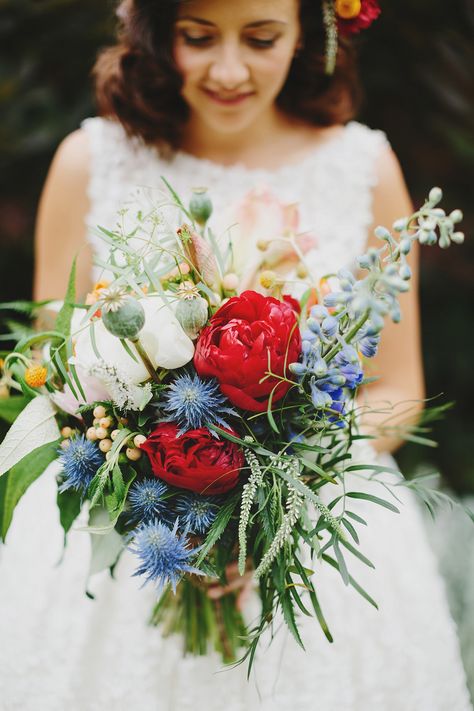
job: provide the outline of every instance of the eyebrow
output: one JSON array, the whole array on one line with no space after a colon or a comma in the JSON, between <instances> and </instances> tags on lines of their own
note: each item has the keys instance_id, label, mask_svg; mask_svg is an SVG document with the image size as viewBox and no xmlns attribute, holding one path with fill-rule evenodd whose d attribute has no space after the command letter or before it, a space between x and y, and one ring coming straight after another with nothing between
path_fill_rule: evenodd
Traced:
<instances>
[{"instance_id":1,"label":"eyebrow","mask_svg":"<svg viewBox=\"0 0 474 711\"><path fill-rule=\"evenodd\" d=\"M278 20L269 19L265 20L261 20L252 22L245 25L245 28L254 28L263 26L269 24L275 24L286 25L287 23ZM186 20L195 22L206 26L215 27L216 25L209 21L204 19L191 16L182 16L177 18L177 22Z\"/></svg>"}]
</instances>

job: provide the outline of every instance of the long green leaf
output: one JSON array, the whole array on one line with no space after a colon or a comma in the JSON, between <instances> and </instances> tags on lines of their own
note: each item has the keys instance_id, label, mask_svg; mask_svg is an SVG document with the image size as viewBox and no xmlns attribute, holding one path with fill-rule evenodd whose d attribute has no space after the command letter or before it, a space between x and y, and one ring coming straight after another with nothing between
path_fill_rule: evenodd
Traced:
<instances>
[{"instance_id":1,"label":"long green leaf","mask_svg":"<svg viewBox=\"0 0 474 711\"><path fill-rule=\"evenodd\" d=\"M0 538L4 541L12 520L13 514L16 506L23 495L29 487L44 471L51 462L59 456L57 450L59 441L55 441L43 445L33 450L7 472L0 480Z\"/></svg>"},{"instance_id":2,"label":"long green leaf","mask_svg":"<svg viewBox=\"0 0 474 711\"><path fill-rule=\"evenodd\" d=\"M397 507L383 499L379 497L369 494L362 492L352 492L347 492L345 496L356 499L361 499L366 500L379 505L386 508L395 513L400 513L400 511Z\"/></svg>"},{"instance_id":3,"label":"long green leaf","mask_svg":"<svg viewBox=\"0 0 474 711\"><path fill-rule=\"evenodd\" d=\"M80 492L73 489L69 489L57 494L57 504L59 511L60 519L60 523L64 531L64 545L66 547L67 535L80 512L81 508L81 501L82 497Z\"/></svg>"},{"instance_id":4,"label":"long green leaf","mask_svg":"<svg viewBox=\"0 0 474 711\"><path fill-rule=\"evenodd\" d=\"M241 493L239 489L220 510L210 529L206 539L201 549L195 564L198 568L200 563L219 539L227 526L240 499Z\"/></svg>"},{"instance_id":5,"label":"long green leaf","mask_svg":"<svg viewBox=\"0 0 474 711\"><path fill-rule=\"evenodd\" d=\"M76 267L77 259L75 256L70 272L65 299L56 319L55 327L56 331L62 334L65 338L69 338L76 294Z\"/></svg>"},{"instance_id":6,"label":"long green leaf","mask_svg":"<svg viewBox=\"0 0 474 711\"><path fill-rule=\"evenodd\" d=\"M372 605L377 609L379 609L377 604L373 598L359 585L352 576L349 576L349 584L363 597ZM326 554L323 554L322 558L333 567L339 571L338 563L331 557Z\"/></svg>"},{"instance_id":7,"label":"long green leaf","mask_svg":"<svg viewBox=\"0 0 474 711\"><path fill-rule=\"evenodd\" d=\"M0 399L0 418L10 424L12 424L17 417L30 401L30 398L23 396L12 396L5 399Z\"/></svg>"}]
</instances>

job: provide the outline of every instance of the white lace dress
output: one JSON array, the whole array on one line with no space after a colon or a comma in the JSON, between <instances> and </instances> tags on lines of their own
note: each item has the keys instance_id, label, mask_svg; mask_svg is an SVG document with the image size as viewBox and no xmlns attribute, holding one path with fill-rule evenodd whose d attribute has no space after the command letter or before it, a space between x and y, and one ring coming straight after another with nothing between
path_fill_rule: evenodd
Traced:
<instances>
[{"instance_id":1,"label":"white lace dress","mask_svg":"<svg viewBox=\"0 0 474 711\"><path fill-rule=\"evenodd\" d=\"M106 572L94 576L87 586L96 596L94 601L84 595L90 549L88 534L73 530L61 565L62 535L55 506L54 466L46 474L35 483L20 502L6 545L0 551L0 710L5 711L131 711L185 711L198 708L207 711L265 711L296 708L329 711L467 711L471 709L453 621L448 610L444 587L426 536L417 502L405 491L400 516L361 500L353 509L370 522L361 533L361 548L376 566L375 572L352 558L349 572L380 604L377 612L351 588L345 588L337 572L316 565L315 582L335 642L329 645L314 618L300 619L305 653L282 628L271 647L260 652L252 678L247 682L244 668L221 672L217 657L183 658L178 638L162 639L159 630L146 625L154 595L152 588L139 590L140 581L130 576L136 564L130 553L123 554L113 581ZM90 225L114 226L117 208L136 185L155 186L163 174L186 200L192 186L208 186L217 213L255 186L264 185L286 203L300 203L300 228L318 236L318 247L308 256L320 275L348 264L363 250L371 215L371 190L375 182L374 164L385 137L353 121L338 137L312 151L304 161L273 172L248 170L241 166L224 167L180 153L170 162L162 161L154 151L126 138L119 126L100 119L89 119L84 126L91 139ZM92 236L94 249L101 249Z\"/></svg>"}]
</instances>

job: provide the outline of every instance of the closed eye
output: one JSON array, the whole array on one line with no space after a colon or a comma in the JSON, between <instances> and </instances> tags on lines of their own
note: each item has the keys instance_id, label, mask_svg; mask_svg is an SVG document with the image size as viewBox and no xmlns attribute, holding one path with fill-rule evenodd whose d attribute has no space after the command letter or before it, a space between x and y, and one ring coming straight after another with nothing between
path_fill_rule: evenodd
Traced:
<instances>
[{"instance_id":1,"label":"closed eye","mask_svg":"<svg viewBox=\"0 0 474 711\"><path fill-rule=\"evenodd\" d=\"M253 45L260 48L270 48L274 46L276 39L276 38L269 39L249 38L249 42Z\"/></svg>"},{"instance_id":2,"label":"closed eye","mask_svg":"<svg viewBox=\"0 0 474 711\"><path fill-rule=\"evenodd\" d=\"M200 46L204 45L212 40L212 36L204 36L196 37L188 35L185 33L183 33L183 37L186 43L193 46Z\"/></svg>"},{"instance_id":3,"label":"closed eye","mask_svg":"<svg viewBox=\"0 0 474 711\"><path fill-rule=\"evenodd\" d=\"M201 47L209 45L213 41L213 37L209 35L199 36L199 37L188 35L187 33L183 33L183 37L186 44L193 46ZM264 49L273 47L277 38L265 39L251 37L246 40L252 46L260 49Z\"/></svg>"}]
</instances>

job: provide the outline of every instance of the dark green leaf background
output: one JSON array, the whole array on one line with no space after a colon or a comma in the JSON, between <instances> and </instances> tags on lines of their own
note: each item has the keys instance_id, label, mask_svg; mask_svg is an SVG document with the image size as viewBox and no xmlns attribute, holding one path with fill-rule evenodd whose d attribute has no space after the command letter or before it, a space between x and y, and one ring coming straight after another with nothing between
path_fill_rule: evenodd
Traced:
<instances>
[{"instance_id":1,"label":"dark green leaf background","mask_svg":"<svg viewBox=\"0 0 474 711\"><path fill-rule=\"evenodd\" d=\"M474 388L472 371L474 294L474 264L472 186L474 182L473 49L474 10L471 0L382 0L383 16L361 39L361 67L367 97L360 118L369 125L385 130L401 162L415 203L419 204L432 184L444 187L446 208L461 207L465 213L463 228L469 240L462 248L423 250L422 285L423 335L428 394L442 394L458 403L444 421L435 424L435 437L440 443L439 449L424 449L415 445L406 446L399 456L402 468L411 469L421 460L435 463L455 488L462 492L474 491L474 474L471 458ZM55 147L65 135L77 128L82 118L95 113L89 77L98 49L110 42L113 28L113 1L105 0L0 0L0 233L0 301L29 298L31 291L33 226L38 197Z\"/></svg>"}]
</instances>

